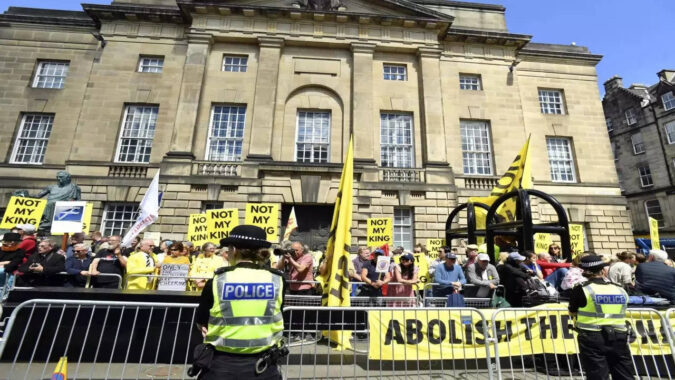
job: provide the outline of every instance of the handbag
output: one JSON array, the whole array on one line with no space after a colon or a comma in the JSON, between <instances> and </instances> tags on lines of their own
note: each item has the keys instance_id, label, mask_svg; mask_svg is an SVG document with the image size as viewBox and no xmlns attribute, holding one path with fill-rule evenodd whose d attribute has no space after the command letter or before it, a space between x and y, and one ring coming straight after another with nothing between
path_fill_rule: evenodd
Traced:
<instances>
[{"instance_id":1,"label":"handbag","mask_svg":"<svg viewBox=\"0 0 675 380\"><path fill-rule=\"evenodd\" d=\"M452 294L448 295L447 303L447 307L451 308L466 307L465 301L463 295L456 291L455 290Z\"/></svg>"}]
</instances>

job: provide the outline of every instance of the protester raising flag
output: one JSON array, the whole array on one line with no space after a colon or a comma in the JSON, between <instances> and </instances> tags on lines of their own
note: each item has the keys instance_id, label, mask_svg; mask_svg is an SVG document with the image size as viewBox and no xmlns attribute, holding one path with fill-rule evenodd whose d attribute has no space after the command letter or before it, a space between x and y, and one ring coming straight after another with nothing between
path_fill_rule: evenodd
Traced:
<instances>
[{"instance_id":1,"label":"protester raising flag","mask_svg":"<svg viewBox=\"0 0 675 380\"><path fill-rule=\"evenodd\" d=\"M139 235L144 229L155 222L158 218L159 204L159 170L153 179L140 204L140 213L134 225L127 232L122 241L121 245L125 247L129 247L135 237Z\"/></svg>"},{"instance_id":2,"label":"protester raising flag","mask_svg":"<svg viewBox=\"0 0 675 380\"><path fill-rule=\"evenodd\" d=\"M295 214L294 207L292 207L291 213L290 213L282 241L285 241L290 240L290 236L292 232L298 228L297 220Z\"/></svg>"},{"instance_id":3,"label":"protester raising flag","mask_svg":"<svg viewBox=\"0 0 675 380\"><path fill-rule=\"evenodd\" d=\"M322 301L322 306L339 306L346 307L350 306L350 289L348 269L350 258L351 233L353 197L353 137L351 137L339 185L329 237L327 244L325 260L327 269L324 279ZM338 344L338 349L351 348L349 340L350 333L343 331L331 331L329 338Z\"/></svg>"},{"instance_id":4,"label":"protester raising flag","mask_svg":"<svg viewBox=\"0 0 675 380\"><path fill-rule=\"evenodd\" d=\"M52 375L51 380L67 380L67 357L61 357Z\"/></svg>"},{"instance_id":5,"label":"protester raising flag","mask_svg":"<svg viewBox=\"0 0 675 380\"><path fill-rule=\"evenodd\" d=\"M531 164L529 158L529 150L530 136L528 138L521 150L509 167L507 171L499 180L497 185L492 189L491 194L487 197L470 197L468 202L479 203L483 203L490 207L500 196L517 189L528 189L532 188ZM510 199L502 204L497 211L497 215L508 221L515 221L516 203L515 199ZM476 228L484 229L486 221L486 212L480 208L476 208Z\"/></svg>"}]
</instances>

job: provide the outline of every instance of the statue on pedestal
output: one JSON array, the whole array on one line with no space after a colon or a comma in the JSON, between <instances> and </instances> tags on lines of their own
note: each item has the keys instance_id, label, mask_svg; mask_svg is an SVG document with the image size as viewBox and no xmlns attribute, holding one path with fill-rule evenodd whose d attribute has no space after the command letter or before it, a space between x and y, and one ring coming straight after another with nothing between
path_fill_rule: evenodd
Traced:
<instances>
[{"instance_id":1,"label":"statue on pedestal","mask_svg":"<svg viewBox=\"0 0 675 380\"><path fill-rule=\"evenodd\" d=\"M81 199L81 188L75 184L71 183L71 177L69 173L65 171L58 171L56 178L58 183L55 185L48 186L35 196L35 198L41 198L47 195L47 203L41 220L39 229L41 230L50 231L55 207L55 202L62 201L77 201Z\"/></svg>"}]
</instances>

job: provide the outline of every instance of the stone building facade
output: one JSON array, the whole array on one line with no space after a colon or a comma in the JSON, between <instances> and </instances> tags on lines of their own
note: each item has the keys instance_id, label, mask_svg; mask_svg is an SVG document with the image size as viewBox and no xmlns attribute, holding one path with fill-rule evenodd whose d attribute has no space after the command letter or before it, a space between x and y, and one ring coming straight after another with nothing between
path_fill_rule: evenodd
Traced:
<instances>
[{"instance_id":1,"label":"stone building facade","mask_svg":"<svg viewBox=\"0 0 675 380\"><path fill-rule=\"evenodd\" d=\"M635 84L625 88L620 77L615 76L604 83L606 92L603 102L609 136L615 156L615 162L623 194L627 197L635 235L649 235L648 217L651 216L659 221L660 236L675 237L675 196L675 126L675 70L663 70L657 73L659 81L651 86Z\"/></svg>"},{"instance_id":2,"label":"stone building facade","mask_svg":"<svg viewBox=\"0 0 675 380\"><path fill-rule=\"evenodd\" d=\"M0 179L0 203L5 205L12 190L27 187L32 193L52 182L57 170L68 170L82 189L84 199L94 203L93 226L107 233L119 233L132 222L132 214L155 172L161 169L160 190L164 192L160 219L149 229L171 239L183 239L189 215L211 207L239 208L242 221L246 202L266 202L282 204L281 224L294 204L302 230L304 221L312 225L310 239L324 241L351 130L355 141L354 244L364 244L367 217L394 217L396 243L406 245L444 236L444 224L451 208L473 195L487 195L530 135L534 187L555 195L566 206L573 222L586 224L589 248L607 252L633 248L630 222L625 199L621 196L605 129L595 67L601 58L583 47L531 43L531 36L508 31L503 6L436 0L350 0L323 2L241 0L213 1L185 0L126 0L104 5L83 5L83 12L53 11L10 7L0 18ZM540 209L538 218L548 221L552 210Z\"/></svg>"}]
</instances>

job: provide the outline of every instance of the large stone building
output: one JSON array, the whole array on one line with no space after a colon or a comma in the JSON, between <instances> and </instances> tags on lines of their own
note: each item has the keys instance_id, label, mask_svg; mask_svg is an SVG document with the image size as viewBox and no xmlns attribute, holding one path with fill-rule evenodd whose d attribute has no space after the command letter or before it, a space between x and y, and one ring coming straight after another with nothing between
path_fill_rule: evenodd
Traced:
<instances>
[{"instance_id":1,"label":"large stone building","mask_svg":"<svg viewBox=\"0 0 675 380\"><path fill-rule=\"evenodd\" d=\"M53 181L57 171L67 169L82 188L84 199L94 202L93 226L107 233L120 233L133 222L133 213L153 175L161 168L161 189L164 193L160 219L150 228L168 238L183 238L189 215L210 207L238 207L242 221L246 202L269 202L282 204L281 224L294 204L301 227L310 243L325 242L350 130L354 133L356 172L354 201L353 244L364 244L367 217L394 217L396 243L408 246L444 235L444 223L451 208L472 195L486 195L531 135L531 157L535 187L557 196L565 205L573 222L585 224L590 248L607 252L633 248L630 219L618 186L597 86L596 65L601 58L583 47L532 43L530 35L514 34L507 30L503 6L439 0L344 0L340 1L246 0L127 0L105 5L83 5L83 12L10 8L0 18L0 150L5 161L0 165L0 204L5 204L14 189L27 188L33 193ZM540 208L536 217L548 221L553 210Z\"/></svg>"},{"instance_id":2,"label":"large stone building","mask_svg":"<svg viewBox=\"0 0 675 380\"><path fill-rule=\"evenodd\" d=\"M634 84L627 88L623 87L622 78L615 76L604 83L606 93L603 102L606 121L622 191L627 198L635 234L644 235L649 233L648 216L658 219L661 236L675 237L675 159L675 92L675 70L662 70L657 74L659 81L653 85Z\"/></svg>"}]
</instances>

